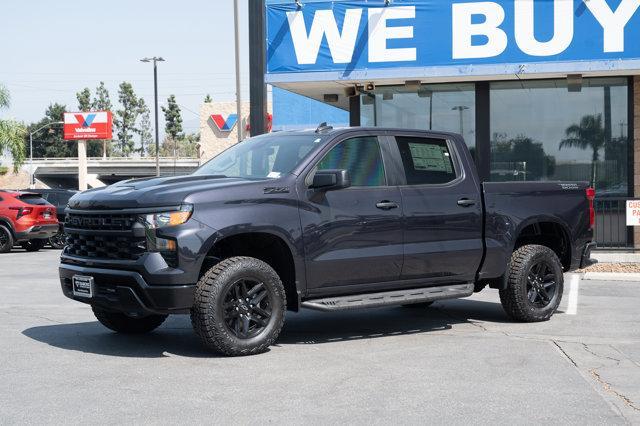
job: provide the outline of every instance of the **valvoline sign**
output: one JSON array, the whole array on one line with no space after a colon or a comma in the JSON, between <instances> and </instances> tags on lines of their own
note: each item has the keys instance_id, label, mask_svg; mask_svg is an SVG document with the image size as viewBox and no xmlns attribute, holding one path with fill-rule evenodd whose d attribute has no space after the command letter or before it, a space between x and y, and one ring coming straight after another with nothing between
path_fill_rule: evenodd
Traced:
<instances>
[{"instance_id":1,"label":"valvoline sign","mask_svg":"<svg viewBox=\"0 0 640 426\"><path fill-rule=\"evenodd\" d=\"M112 139L112 113L109 111L98 111L94 112L64 113L64 140L80 140L93 139L108 140Z\"/></svg>"},{"instance_id":2,"label":"valvoline sign","mask_svg":"<svg viewBox=\"0 0 640 426\"><path fill-rule=\"evenodd\" d=\"M395 0L386 5L384 1L309 1L299 8L292 2L267 5L267 66L270 82L279 80L273 76L295 73L306 76L302 80L324 79L393 78L399 75L398 68L406 68L402 76L460 76L523 73L608 71L622 69L640 69L640 0L495 0L491 1L455 0Z\"/></svg>"},{"instance_id":3,"label":"valvoline sign","mask_svg":"<svg viewBox=\"0 0 640 426\"><path fill-rule=\"evenodd\" d=\"M231 114L225 119L222 115L218 114L213 114L210 118L214 124L215 124L219 131L224 132L231 132L235 126L238 118L237 114Z\"/></svg>"}]
</instances>

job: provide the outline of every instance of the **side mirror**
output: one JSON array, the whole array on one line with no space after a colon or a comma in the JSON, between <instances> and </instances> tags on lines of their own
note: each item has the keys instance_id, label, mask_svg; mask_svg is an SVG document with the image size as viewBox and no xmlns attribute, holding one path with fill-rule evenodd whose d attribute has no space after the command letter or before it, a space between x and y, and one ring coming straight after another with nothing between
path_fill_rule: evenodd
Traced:
<instances>
[{"instance_id":1,"label":"side mirror","mask_svg":"<svg viewBox=\"0 0 640 426\"><path fill-rule=\"evenodd\" d=\"M335 190L347 188L351 186L349 172L346 170L319 170L315 173L311 187L312 189Z\"/></svg>"}]
</instances>

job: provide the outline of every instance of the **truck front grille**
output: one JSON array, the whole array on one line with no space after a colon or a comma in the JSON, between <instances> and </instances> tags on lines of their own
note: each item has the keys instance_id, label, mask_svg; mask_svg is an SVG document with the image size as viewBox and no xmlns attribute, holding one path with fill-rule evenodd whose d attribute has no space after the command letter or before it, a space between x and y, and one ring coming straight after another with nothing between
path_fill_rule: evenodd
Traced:
<instances>
[{"instance_id":1,"label":"truck front grille","mask_svg":"<svg viewBox=\"0 0 640 426\"><path fill-rule=\"evenodd\" d=\"M95 259L120 260L136 260L147 251L145 231L143 225L138 222L136 215L112 214L86 214L68 213L65 222L65 232L67 236L65 254Z\"/></svg>"}]
</instances>

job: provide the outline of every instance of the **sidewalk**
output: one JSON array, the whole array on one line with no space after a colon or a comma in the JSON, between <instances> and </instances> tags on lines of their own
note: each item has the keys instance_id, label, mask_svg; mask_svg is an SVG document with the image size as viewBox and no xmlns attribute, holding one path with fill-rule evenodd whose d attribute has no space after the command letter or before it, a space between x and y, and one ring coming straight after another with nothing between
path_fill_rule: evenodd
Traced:
<instances>
[{"instance_id":1,"label":"sidewalk","mask_svg":"<svg viewBox=\"0 0 640 426\"><path fill-rule=\"evenodd\" d=\"M604 251L596 251L592 253L592 257L598 260L599 263L582 271L583 273L582 280L612 281L635 281L640 282L640 253L628 252Z\"/></svg>"}]
</instances>

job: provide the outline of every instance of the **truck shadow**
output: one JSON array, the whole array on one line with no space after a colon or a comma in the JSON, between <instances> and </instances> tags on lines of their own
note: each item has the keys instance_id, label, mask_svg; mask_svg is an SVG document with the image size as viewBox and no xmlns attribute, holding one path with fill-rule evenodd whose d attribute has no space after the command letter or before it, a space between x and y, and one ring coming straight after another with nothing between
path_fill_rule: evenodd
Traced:
<instances>
[{"instance_id":1,"label":"truck shadow","mask_svg":"<svg viewBox=\"0 0 640 426\"><path fill-rule=\"evenodd\" d=\"M277 342L279 346L300 344L309 345L366 339L448 331L458 324L481 322L508 322L499 303L467 300L458 301L437 302L430 308L407 308L395 307L327 313L305 310L298 313L288 313L286 322ZM117 334L108 330L96 321L92 322L38 326L24 330L22 334L32 339L62 349L118 357L155 358L176 356L195 358L211 358L219 356L204 348L192 330L188 316L172 316L160 328L150 334L133 336Z\"/></svg>"}]
</instances>

